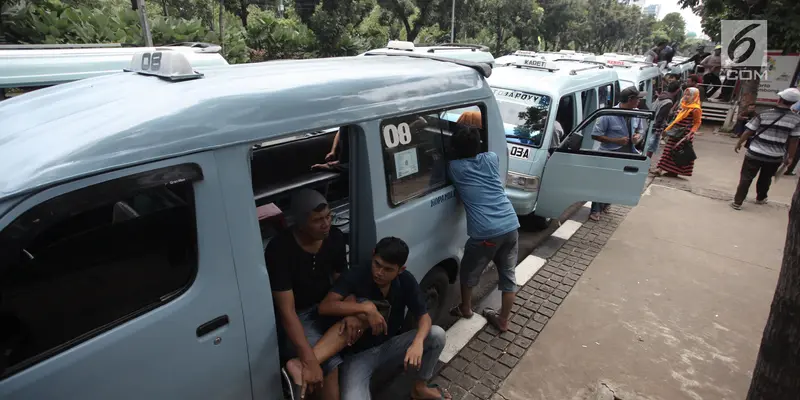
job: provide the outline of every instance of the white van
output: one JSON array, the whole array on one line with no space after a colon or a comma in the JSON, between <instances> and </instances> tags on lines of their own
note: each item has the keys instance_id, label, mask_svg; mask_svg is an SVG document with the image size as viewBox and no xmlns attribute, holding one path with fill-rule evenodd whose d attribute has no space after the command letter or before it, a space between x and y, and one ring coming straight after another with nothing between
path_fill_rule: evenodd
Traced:
<instances>
[{"instance_id":1,"label":"white van","mask_svg":"<svg viewBox=\"0 0 800 400\"><path fill-rule=\"evenodd\" d=\"M594 58L595 61L584 61L594 63L602 63L607 66L611 67L617 72L621 89L632 86L637 87L638 90L647 92L648 94L645 98L645 102L648 109L650 108L657 92L657 89L661 87L662 75L661 71L656 64L642 61L634 61L627 57L613 58L604 56ZM621 58L628 58L626 61Z\"/></svg>"},{"instance_id":2,"label":"white van","mask_svg":"<svg viewBox=\"0 0 800 400\"><path fill-rule=\"evenodd\" d=\"M647 174L649 161L642 157L617 161L618 154L610 155L596 150L591 135L592 122L601 115L622 114L648 120L650 112L632 111L615 109L599 114L600 109L610 109L615 103L619 88L616 70L603 65L569 61L547 61L546 57L518 57L518 63L512 66L496 67L487 81L494 91L504 124L509 154L509 170L506 182L506 192L525 229L540 229L547 225L547 218L557 218L572 204L579 201L596 201L630 205L637 204ZM571 135L584 136L575 147L561 147ZM452 110L446 118L451 121L458 121L458 110ZM561 137L555 133L557 123L565 134Z\"/></svg>"},{"instance_id":3,"label":"white van","mask_svg":"<svg viewBox=\"0 0 800 400\"><path fill-rule=\"evenodd\" d=\"M51 86L83 79L123 72L130 65L130 61L134 54L142 52L169 51L182 53L194 69L218 66L227 66L228 62L220 54L220 46L206 43L188 42L174 44L155 48L141 47L123 47L118 44L62 45L0 45L0 100L5 98L6 89L18 89L13 94L9 92L9 97L39 88Z\"/></svg>"},{"instance_id":4,"label":"white van","mask_svg":"<svg viewBox=\"0 0 800 400\"><path fill-rule=\"evenodd\" d=\"M390 40L386 48L374 49L359 55L362 56L368 53L373 54L384 54L394 52L405 52L426 54L430 56L434 56L475 62L486 63L493 67L495 60L488 47L479 45L448 43L430 46L417 46L412 42L406 41Z\"/></svg>"}]
</instances>

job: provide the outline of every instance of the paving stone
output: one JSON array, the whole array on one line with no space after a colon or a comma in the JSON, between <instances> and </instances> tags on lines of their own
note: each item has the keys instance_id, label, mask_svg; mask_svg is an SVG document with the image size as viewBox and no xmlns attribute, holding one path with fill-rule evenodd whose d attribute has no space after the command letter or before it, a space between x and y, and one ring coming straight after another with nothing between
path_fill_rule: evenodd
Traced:
<instances>
[{"instance_id":1,"label":"paving stone","mask_svg":"<svg viewBox=\"0 0 800 400\"><path fill-rule=\"evenodd\" d=\"M565 258L564 256L559 254L560 253L556 253L555 255L550 258L550 261L556 262L560 262L564 260Z\"/></svg>"},{"instance_id":2,"label":"paving stone","mask_svg":"<svg viewBox=\"0 0 800 400\"><path fill-rule=\"evenodd\" d=\"M543 303L542 306L544 308L550 309L554 311L557 310L558 305L554 303L547 301Z\"/></svg>"},{"instance_id":3,"label":"paving stone","mask_svg":"<svg viewBox=\"0 0 800 400\"><path fill-rule=\"evenodd\" d=\"M553 317L554 313L554 311L548 308L544 308L544 307L537 311L537 312L549 317Z\"/></svg>"},{"instance_id":4,"label":"paving stone","mask_svg":"<svg viewBox=\"0 0 800 400\"><path fill-rule=\"evenodd\" d=\"M573 267L579 270L584 271L589 266L585 265L579 264L574 264Z\"/></svg>"},{"instance_id":5,"label":"paving stone","mask_svg":"<svg viewBox=\"0 0 800 400\"><path fill-rule=\"evenodd\" d=\"M555 274L562 277L567 275L568 271L564 269L560 268L553 273Z\"/></svg>"},{"instance_id":6,"label":"paving stone","mask_svg":"<svg viewBox=\"0 0 800 400\"><path fill-rule=\"evenodd\" d=\"M466 373L462 373L452 382L468 391L471 390L478 381Z\"/></svg>"},{"instance_id":7,"label":"paving stone","mask_svg":"<svg viewBox=\"0 0 800 400\"><path fill-rule=\"evenodd\" d=\"M516 297L521 298L526 300L530 298L533 295L530 293L528 293L524 291L521 290L516 293Z\"/></svg>"},{"instance_id":8,"label":"paving stone","mask_svg":"<svg viewBox=\"0 0 800 400\"><path fill-rule=\"evenodd\" d=\"M568 293L565 291L558 289L557 289L553 291L553 295L560 298L566 298L566 297Z\"/></svg>"},{"instance_id":9,"label":"paving stone","mask_svg":"<svg viewBox=\"0 0 800 400\"><path fill-rule=\"evenodd\" d=\"M459 371L463 371L469 364L469 362L464 359L460 357L456 357L456 358L452 360L449 364L449 366Z\"/></svg>"},{"instance_id":10,"label":"paving stone","mask_svg":"<svg viewBox=\"0 0 800 400\"><path fill-rule=\"evenodd\" d=\"M518 310L515 316L516 317L512 317L512 322L515 322L521 324L519 325L524 325L527 321L533 314L533 311L529 310L525 308L521 308L523 309ZM518 322L518 318L523 322ZM530 303L525 303L528 304Z\"/></svg>"},{"instance_id":11,"label":"paving stone","mask_svg":"<svg viewBox=\"0 0 800 400\"><path fill-rule=\"evenodd\" d=\"M486 372L481 367L474 363L468 366L464 373L468 374L473 378L477 380L480 380Z\"/></svg>"},{"instance_id":12,"label":"paving stone","mask_svg":"<svg viewBox=\"0 0 800 400\"><path fill-rule=\"evenodd\" d=\"M488 347L482 352L484 353L480 355L476 358L475 362L477 363L479 358L480 360L481 358L482 357L486 357L491 359L494 360L498 359L503 353L503 351L492 347ZM488 366L491 367L491 365ZM489 368L484 368L487 369Z\"/></svg>"},{"instance_id":13,"label":"paving stone","mask_svg":"<svg viewBox=\"0 0 800 400\"><path fill-rule=\"evenodd\" d=\"M537 291L535 294L536 297L541 297L539 298L546 299L548 296L549 298L549 293L545 292L541 290L537 290ZM548 286L543 286L546 287Z\"/></svg>"},{"instance_id":14,"label":"paving stone","mask_svg":"<svg viewBox=\"0 0 800 400\"><path fill-rule=\"evenodd\" d=\"M540 288L542 284L541 283L530 280L526 286L525 286L531 294L535 294L536 291ZM543 278L541 278L545 280L547 279Z\"/></svg>"},{"instance_id":15,"label":"paving stone","mask_svg":"<svg viewBox=\"0 0 800 400\"><path fill-rule=\"evenodd\" d=\"M526 338L530 340L535 340L538 335L538 332L537 332L532 329L526 327L522 329L521 335Z\"/></svg>"},{"instance_id":16,"label":"paving stone","mask_svg":"<svg viewBox=\"0 0 800 400\"><path fill-rule=\"evenodd\" d=\"M527 325L527 326L537 332L541 332L541 331L544 326L542 323L531 320ZM524 332L523 335L524 337Z\"/></svg>"},{"instance_id":17,"label":"paving stone","mask_svg":"<svg viewBox=\"0 0 800 400\"><path fill-rule=\"evenodd\" d=\"M521 307L520 305L514 304L512 307L511 312L514 313L518 312L518 311Z\"/></svg>"},{"instance_id":18,"label":"paving stone","mask_svg":"<svg viewBox=\"0 0 800 400\"><path fill-rule=\"evenodd\" d=\"M499 337L508 341L513 341L516 335L512 332L508 331L501 333Z\"/></svg>"},{"instance_id":19,"label":"paving stone","mask_svg":"<svg viewBox=\"0 0 800 400\"><path fill-rule=\"evenodd\" d=\"M543 285L540 290L546 293L551 294L552 294L555 289L553 287L545 285Z\"/></svg>"},{"instance_id":20,"label":"paving stone","mask_svg":"<svg viewBox=\"0 0 800 400\"><path fill-rule=\"evenodd\" d=\"M543 324L545 324L549 321L549 317L546 316L538 313L534 315L534 320Z\"/></svg>"},{"instance_id":21,"label":"paving stone","mask_svg":"<svg viewBox=\"0 0 800 400\"><path fill-rule=\"evenodd\" d=\"M549 262L541 269L545 272L548 272L553 273L556 271L555 264L551 262Z\"/></svg>"},{"instance_id":22,"label":"paving stone","mask_svg":"<svg viewBox=\"0 0 800 400\"><path fill-rule=\"evenodd\" d=\"M514 303L514 304L523 305L526 300L515 296Z\"/></svg>"},{"instance_id":23,"label":"paving stone","mask_svg":"<svg viewBox=\"0 0 800 400\"><path fill-rule=\"evenodd\" d=\"M491 400L509 400L507 399L501 395L497 393L496 393L492 396Z\"/></svg>"},{"instance_id":24,"label":"paving stone","mask_svg":"<svg viewBox=\"0 0 800 400\"><path fill-rule=\"evenodd\" d=\"M562 284L558 286L557 289L565 292L569 292L571 290L571 286L564 284Z\"/></svg>"},{"instance_id":25,"label":"paving stone","mask_svg":"<svg viewBox=\"0 0 800 400\"><path fill-rule=\"evenodd\" d=\"M538 273L533 277L533 281L540 283L544 283L547 281L547 277L542 276L540 273Z\"/></svg>"},{"instance_id":26,"label":"paving stone","mask_svg":"<svg viewBox=\"0 0 800 400\"><path fill-rule=\"evenodd\" d=\"M455 384L452 384L448 390L449 391L451 395L453 400L463 400L466 395L469 394L466 392L468 391L463 388Z\"/></svg>"},{"instance_id":27,"label":"paving stone","mask_svg":"<svg viewBox=\"0 0 800 400\"><path fill-rule=\"evenodd\" d=\"M548 279L545 283L545 285L549 286L553 288L555 288L558 286L558 282L555 281L551 279Z\"/></svg>"},{"instance_id":28,"label":"paving stone","mask_svg":"<svg viewBox=\"0 0 800 400\"><path fill-rule=\"evenodd\" d=\"M511 369L504 365L500 363L495 363L495 364L490 371L493 375L498 377L502 379L504 379L508 376L511 371Z\"/></svg>"},{"instance_id":29,"label":"paving stone","mask_svg":"<svg viewBox=\"0 0 800 400\"><path fill-rule=\"evenodd\" d=\"M527 284L526 284L520 288L520 292L525 292L530 294L531 295L535 292L536 288L535 288L529 283Z\"/></svg>"},{"instance_id":30,"label":"paving stone","mask_svg":"<svg viewBox=\"0 0 800 400\"><path fill-rule=\"evenodd\" d=\"M463 357L467 361L471 362L476 358L478 354L476 351L469 348L464 348L459 352L459 356Z\"/></svg>"},{"instance_id":31,"label":"paving stone","mask_svg":"<svg viewBox=\"0 0 800 400\"><path fill-rule=\"evenodd\" d=\"M506 352L511 355L515 357L520 358L522 357L525 351L525 349L521 347L514 344L512 344L507 348Z\"/></svg>"},{"instance_id":32,"label":"paving stone","mask_svg":"<svg viewBox=\"0 0 800 400\"><path fill-rule=\"evenodd\" d=\"M460 371L455 368L451 366L447 366L442 370L441 375L447 379L451 381L455 381L458 377L460 375Z\"/></svg>"},{"instance_id":33,"label":"paving stone","mask_svg":"<svg viewBox=\"0 0 800 400\"><path fill-rule=\"evenodd\" d=\"M563 281L564 277L557 275L553 275L548 279L554 282L560 283Z\"/></svg>"},{"instance_id":34,"label":"paving stone","mask_svg":"<svg viewBox=\"0 0 800 400\"><path fill-rule=\"evenodd\" d=\"M492 325L488 325L488 323L485 327L484 332L487 333L493 337L495 337L499 335L500 333L500 331Z\"/></svg>"},{"instance_id":35,"label":"paving stone","mask_svg":"<svg viewBox=\"0 0 800 400\"><path fill-rule=\"evenodd\" d=\"M481 384L477 384L472 390L471 393L480 399L485 400L489 400L492 395L494 391L485 385Z\"/></svg>"},{"instance_id":36,"label":"paving stone","mask_svg":"<svg viewBox=\"0 0 800 400\"><path fill-rule=\"evenodd\" d=\"M563 298L559 298L554 295L549 298L548 297L548 301L552 302L555 304L559 305L563 302Z\"/></svg>"},{"instance_id":37,"label":"paving stone","mask_svg":"<svg viewBox=\"0 0 800 400\"><path fill-rule=\"evenodd\" d=\"M486 374L481 380L481 383L489 388L493 391L495 391L499 389L502 383L502 379L490 374Z\"/></svg>"},{"instance_id":38,"label":"paving stone","mask_svg":"<svg viewBox=\"0 0 800 400\"><path fill-rule=\"evenodd\" d=\"M514 344L525 349L529 348L533 341L524 337L520 335L518 335L513 342L513 344Z\"/></svg>"},{"instance_id":39,"label":"paving stone","mask_svg":"<svg viewBox=\"0 0 800 400\"><path fill-rule=\"evenodd\" d=\"M517 365L518 361L519 363L519 358L515 357L510 354L507 353L502 356L499 360L499 362L511 368L512 368Z\"/></svg>"},{"instance_id":40,"label":"paving stone","mask_svg":"<svg viewBox=\"0 0 800 400\"><path fill-rule=\"evenodd\" d=\"M510 341L503 339L498 337L491 342L491 346L497 349L501 350L505 350L508 346L510 343Z\"/></svg>"},{"instance_id":41,"label":"paving stone","mask_svg":"<svg viewBox=\"0 0 800 400\"><path fill-rule=\"evenodd\" d=\"M478 334L478 339L484 342L491 342L494 338L494 336L486 331L486 329ZM473 348L477 351L479 351L482 349ZM488 325L487 328L494 328L490 326L492 325Z\"/></svg>"},{"instance_id":42,"label":"paving stone","mask_svg":"<svg viewBox=\"0 0 800 400\"><path fill-rule=\"evenodd\" d=\"M523 324L517 324L512 321L513 322L509 322L508 330L511 332L515 334L518 334L522 328L522 325L525 325ZM527 312L530 312L526 310L524 310ZM527 323L527 318L526 321Z\"/></svg>"},{"instance_id":43,"label":"paving stone","mask_svg":"<svg viewBox=\"0 0 800 400\"><path fill-rule=\"evenodd\" d=\"M467 393L463 399L461 400L482 400L478 398L478 397L471 393Z\"/></svg>"},{"instance_id":44,"label":"paving stone","mask_svg":"<svg viewBox=\"0 0 800 400\"><path fill-rule=\"evenodd\" d=\"M574 279L568 277L564 277L562 282L563 282L564 285L573 286L575 285L577 281ZM577 276L575 274L571 273L569 273L568 276L572 275L575 276Z\"/></svg>"},{"instance_id":45,"label":"paving stone","mask_svg":"<svg viewBox=\"0 0 800 400\"><path fill-rule=\"evenodd\" d=\"M552 274L552 273L547 271L541 270L538 273L537 271L537 275L542 277L545 278L549 278Z\"/></svg>"}]
</instances>

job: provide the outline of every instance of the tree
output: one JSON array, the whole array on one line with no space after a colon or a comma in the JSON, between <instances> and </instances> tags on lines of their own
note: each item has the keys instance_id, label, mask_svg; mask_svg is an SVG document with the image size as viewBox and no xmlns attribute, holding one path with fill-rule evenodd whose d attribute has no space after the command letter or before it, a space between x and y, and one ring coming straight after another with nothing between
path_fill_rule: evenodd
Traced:
<instances>
[{"instance_id":1,"label":"tree","mask_svg":"<svg viewBox=\"0 0 800 400\"><path fill-rule=\"evenodd\" d=\"M381 0L377 3L390 12L396 19L402 23L406 33L406 40L413 42L422 29L426 26L432 25L437 18L436 10L441 8L440 6L441 0ZM448 5L452 3L447 2Z\"/></svg>"},{"instance_id":2,"label":"tree","mask_svg":"<svg viewBox=\"0 0 800 400\"><path fill-rule=\"evenodd\" d=\"M787 233L782 264L768 319L764 331L757 359L748 393L747 400L795 400L800 392L800 184L798 184L791 203Z\"/></svg>"},{"instance_id":3,"label":"tree","mask_svg":"<svg viewBox=\"0 0 800 400\"><path fill-rule=\"evenodd\" d=\"M545 51L556 50L560 47L560 44L566 41L569 35L565 34L568 30L570 22L579 18L580 14L578 4L573 0L540 0L540 4L543 10L542 21L540 27L541 34Z\"/></svg>"},{"instance_id":4,"label":"tree","mask_svg":"<svg viewBox=\"0 0 800 400\"><path fill-rule=\"evenodd\" d=\"M685 40L685 31L686 23L682 16L677 12L673 12L664 16L661 23L669 39L669 42L680 46Z\"/></svg>"}]
</instances>

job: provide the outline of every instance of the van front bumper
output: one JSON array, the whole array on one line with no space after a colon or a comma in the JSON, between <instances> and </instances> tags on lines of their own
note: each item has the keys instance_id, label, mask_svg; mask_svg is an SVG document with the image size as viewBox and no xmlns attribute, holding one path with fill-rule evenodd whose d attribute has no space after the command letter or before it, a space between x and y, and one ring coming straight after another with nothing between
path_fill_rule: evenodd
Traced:
<instances>
[{"instance_id":1,"label":"van front bumper","mask_svg":"<svg viewBox=\"0 0 800 400\"><path fill-rule=\"evenodd\" d=\"M538 196L538 191L534 192L526 191L511 187L506 187L505 192L511 203L517 215L522 216L526 216L534 212L537 198Z\"/></svg>"}]
</instances>

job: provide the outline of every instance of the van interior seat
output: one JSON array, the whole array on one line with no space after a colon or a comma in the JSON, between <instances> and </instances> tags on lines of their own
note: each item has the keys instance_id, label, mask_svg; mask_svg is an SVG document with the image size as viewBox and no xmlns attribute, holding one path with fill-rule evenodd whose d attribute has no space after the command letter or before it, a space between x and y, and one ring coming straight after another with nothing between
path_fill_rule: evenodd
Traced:
<instances>
[{"instance_id":1,"label":"van interior seat","mask_svg":"<svg viewBox=\"0 0 800 400\"><path fill-rule=\"evenodd\" d=\"M330 171L312 171L311 166L325 162L325 157L331 150L336 133L334 131L271 146L255 149L252 154L251 167L252 181L256 204L261 205L277 201L278 197L289 196L292 191L304 188L313 188L321 191L324 195L329 184L343 177L341 173Z\"/></svg>"}]
</instances>

